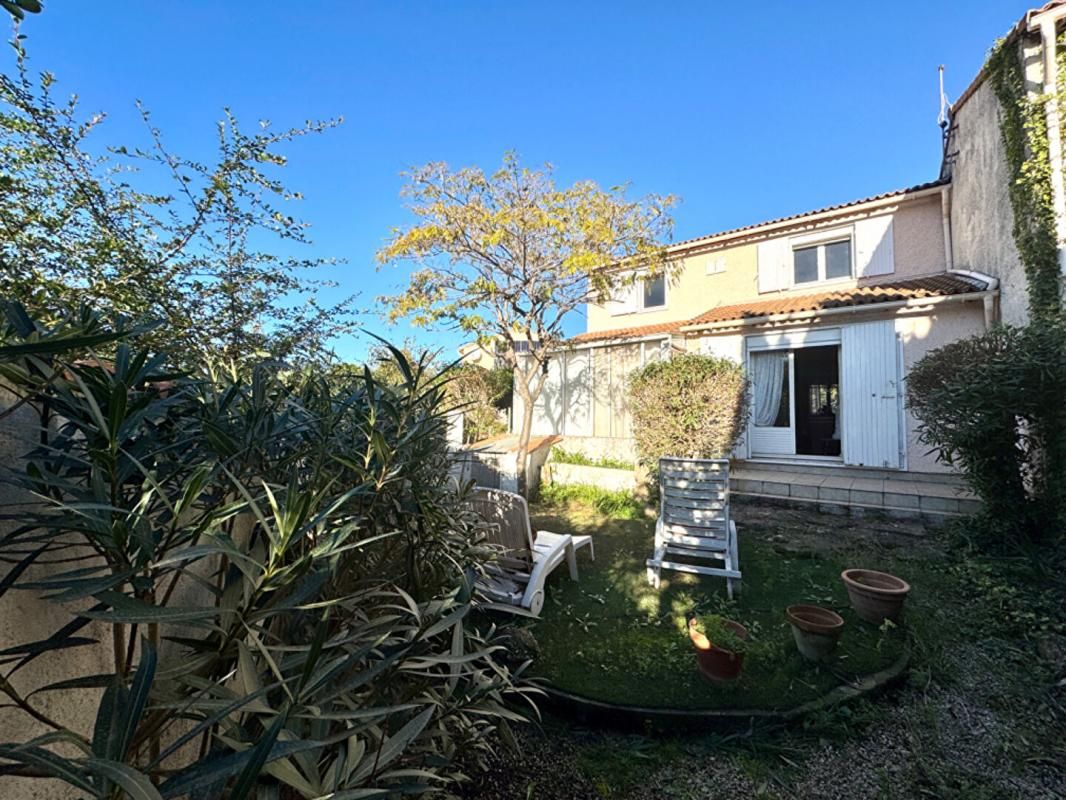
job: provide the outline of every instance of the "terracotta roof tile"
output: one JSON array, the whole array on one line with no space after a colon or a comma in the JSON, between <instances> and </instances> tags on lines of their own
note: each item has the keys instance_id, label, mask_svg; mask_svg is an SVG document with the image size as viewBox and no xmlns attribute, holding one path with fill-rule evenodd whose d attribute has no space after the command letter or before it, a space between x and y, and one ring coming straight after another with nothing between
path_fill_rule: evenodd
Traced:
<instances>
[{"instance_id":1,"label":"terracotta roof tile","mask_svg":"<svg viewBox=\"0 0 1066 800\"><path fill-rule=\"evenodd\" d=\"M679 330L683 325L687 324L687 320L678 320L678 321L617 329L605 331L589 332L577 335L571 338L571 342L580 343L597 340L624 338L634 338L659 334L671 333Z\"/></svg>"},{"instance_id":2,"label":"terracotta roof tile","mask_svg":"<svg viewBox=\"0 0 1066 800\"><path fill-rule=\"evenodd\" d=\"M698 326L719 322L845 307L852 307L919 298L964 294L984 291L989 288L987 283L976 278L956 273L945 274L805 295L780 296L744 303L721 306L709 310L691 319L671 322L584 333L569 339L573 343L635 338L679 332Z\"/></svg>"},{"instance_id":3,"label":"terracotta roof tile","mask_svg":"<svg viewBox=\"0 0 1066 800\"><path fill-rule=\"evenodd\" d=\"M838 204L777 218L680 241L669 245L669 249L684 248L710 239L737 234L767 226L804 218L810 216L845 209L850 207L925 190L949 183L948 179L938 179L916 185Z\"/></svg>"},{"instance_id":4,"label":"terracotta roof tile","mask_svg":"<svg viewBox=\"0 0 1066 800\"><path fill-rule=\"evenodd\" d=\"M833 308L867 305L919 298L962 294L985 291L989 284L974 278L957 274L944 274L928 277L799 296L786 296L747 303L728 305L711 309L685 323L684 328L711 323L783 314L823 310Z\"/></svg>"}]
</instances>

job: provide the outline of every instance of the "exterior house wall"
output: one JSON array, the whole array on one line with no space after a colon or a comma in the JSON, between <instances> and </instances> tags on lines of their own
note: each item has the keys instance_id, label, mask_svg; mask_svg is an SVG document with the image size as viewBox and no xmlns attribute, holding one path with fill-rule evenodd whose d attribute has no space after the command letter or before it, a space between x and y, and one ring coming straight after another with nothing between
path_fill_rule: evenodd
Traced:
<instances>
[{"instance_id":1,"label":"exterior house wall","mask_svg":"<svg viewBox=\"0 0 1066 800\"><path fill-rule=\"evenodd\" d=\"M966 302L941 305L919 313L898 315L891 313L878 314L872 309L855 320L834 320L815 323L809 326L789 326L786 330L797 331L844 327L857 321L892 320L901 346L903 380L916 363L929 352L959 339L979 334L985 330L984 306L980 300ZM593 437L566 437L565 447L593 457L635 458L635 445L632 435L628 412L611 403L598 400L596 404L596 423ZM673 343L689 353L705 353L728 357L743 363L746 335L766 334L766 328L741 332L729 331L713 335L691 336ZM916 473L950 473L951 469L940 463L918 440L917 421L901 401L903 408L903 435L905 439L906 471ZM609 375L615 382L624 380L624 371L608 370L609 362L640 365L633 351L637 344L620 344L595 348L595 363L599 365L596 379L602 383ZM745 452L743 446L737 456Z\"/></svg>"},{"instance_id":2,"label":"exterior house wall","mask_svg":"<svg viewBox=\"0 0 1066 800\"><path fill-rule=\"evenodd\" d=\"M881 281L888 277L895 279L906 279L943 272L948 267L944 239L944 223L941 196L937 194L901 205L893 217L893 238L895 261L895 270L891 275L862 280L858 285L867 285Z\"/></svg>"},{"instance_id":3,"label":"exterior house wall","mask_svg":"<svg viewBox=\"0 0 1066 800\"><path fill-rule=\"evenodd\" d=\"M956 268L977 271L996 277L1000 283L1000 315L1004 322L1021 325L1028 323L1027 279L1013 237L1013 214L1009 197L1009 176L999 122L1000 105L989 81L983 81L952 116L955 133L949 146L956 153L952 168L951 215L954 264Z\"/></svg>"},{"instance_id":4,"label":"exterior house wall","mask_svg":"<svg viewBox=\"0 0 1066 800\"><path fill-rule=\"evenodd\" d=\"M849 231L857 222L870 218L891 216L894 269L891 273L840 281L808 283L774 292L759 293L758 243L744 241L686 255L668 287L666 307L658 310L614 313L608 305L589 304L587 311L588 333L688 320L712 308L779 296L797 296L835 289L845 289L944 272L947 266L941 196L939 192L862 212L842 210L840 214L813 226L800 220L795 225L761 238L762 243L780 241L786 248L791 237L840 228Z\"/></svg>"},{"instance_id":5,"label":"exterior house wall","mask_svg":"<svg viewBox=\"0 0 1066 800\"><path fill-rule=\"evenodd\" d=\"M747 244L685 257L667 287L667 304L665 308L653 311L638 311L613 315L606 306L590 304L587 309L587 331L595 332L624 327L649 325L689 319L715 306L729 304L756 296L757 261L755 245ZM708 269L717 262L721 263L722 271L708 275Z\"/></svg>"},{"instance_id":6,"label":"exterior house wall","mask_svg":"<svg viewBox=\"0 0 1066 800\"><path fill-rule=\"evenodd\" d=\"M489 370L494 369L497 365L497 358L496 354L477 342L471 342L461 346L458 350L460 359L462 364L476 366Z\"/></svg>"},{"instance_id":7,"label":"exterior house wall","mask_svg":"<svg viewBox=\"0 0 1066 800\"><path fill-rule=\"evenodd\" d=\"M902 342L904 377L908 374L915 364L929 352L957 340L982 333L985 329L983 304L979 301L942 306L924 315L899 317L896 321L896 332ZM917 419L906 409L904 423L906 443L907 469L912 472L953 472L950 468L937 461L934 455L930 454L927 446L920 443L917 436Z\"/></svg>"}]
</instances>

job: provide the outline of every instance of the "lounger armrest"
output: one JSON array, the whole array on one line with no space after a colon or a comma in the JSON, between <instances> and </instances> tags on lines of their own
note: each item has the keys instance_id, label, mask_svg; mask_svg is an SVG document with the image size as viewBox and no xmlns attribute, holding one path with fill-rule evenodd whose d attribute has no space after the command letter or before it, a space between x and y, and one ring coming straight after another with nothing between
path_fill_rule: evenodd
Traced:
<instances>
[{"instance_id":1,"label":"lounger armrest","mask_svg":"<svg viewBox=\"0 0 1066 800\"><path fill-rule=\"evenodd\" d=\"M535 539L542 534L546 534L550 537L557 537L560 539L567 539L571 538L569 534L565 534L544 530L537 530L535 534Z\"/></svg>"},{"instance_id":2,"label":"lounger armrest","mask_svg":"<svg viewBox=\"0 0 1066 800\"><path fill-rule=\"evenodd\" d=\"M558 534L546 531L538 531L534 541L534 563L527 585L523 605L527 605L530 598L538 591L543 591L544 583L549 573L556 567L565 560L567 552L571 545L571 537L567 534Z\"/></svg>"}]
</instances>

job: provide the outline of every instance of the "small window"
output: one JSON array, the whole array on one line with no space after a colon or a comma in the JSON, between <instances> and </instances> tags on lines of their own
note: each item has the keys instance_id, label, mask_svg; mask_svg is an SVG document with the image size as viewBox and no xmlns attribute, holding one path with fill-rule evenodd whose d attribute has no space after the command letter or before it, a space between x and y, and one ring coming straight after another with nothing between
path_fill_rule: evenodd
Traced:
<instances>
[{"instance_id":1,"label":"small window","mask_svg":"<svg viewBox=\"0 0 1066 800\"><path fill-rule=\"evenodd\" d=\"M643 288L643 301L642 308L646 309L662 307L666 305L666 296L665 275L660 275L653 278L646 278L642 280Z\"/></svg>"},{"instance_id":2,"label":"small window","mask_svg":"<svg viewBox=\"0 0 1066 800\"><path fill-rule=\"evenodd\" d=\"M794 251L794 283L800 283L818 281L818 247L801 248Z\"/></svg>"},{"instance_id":3,"label":"small window","mask_svg":"<svg viewBox=\"0 0 1066 800\"><path fill-rule=\"evenodd\" d=\"M849 239L844 241L836 242L825 245L825 273L827 279L851 277L851 243Z\"/></svg>"},{"instance_id":4,"label":"small window","mask_svg":"<svg viewBox=\"0 0 1066 800\"><path fill-rule=\"evenodd\" d=\"M725 273L726 267L726 259L723 257L718 257L708 261L706 265L706 274L708 275Z\"/></svg>"},{"instance_id":5,"label":"small window","mask_svg":"<svg viewBox=\"0 0 1066 800\"><path fill-rule=\"evenodd\" d=\"M793 284L811 283L818 281L846 278L852 276L852 247L850 238L838 241L798 248L793 251L794 259Z\"/></svg>"}]
</instances>

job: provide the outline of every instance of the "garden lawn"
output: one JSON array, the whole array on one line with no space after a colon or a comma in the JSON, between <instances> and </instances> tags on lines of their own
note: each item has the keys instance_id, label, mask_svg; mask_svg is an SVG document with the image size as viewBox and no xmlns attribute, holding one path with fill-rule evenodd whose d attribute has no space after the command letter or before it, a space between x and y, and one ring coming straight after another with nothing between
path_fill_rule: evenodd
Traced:
<instances>
[{"instance_id":1,"label":"garden lawn","mask_svg":"<svg viewBox=\"0 0 1066 800\"><path fill-rule=\"evenodd\" d=\"M725 579L663 570L661 589L655 590L646 580L645 562L652 549L654 520L610 519L576 509L560 518L549 513L536 518L536 528L593 535L597 560L590 563L584 550L579 553L580 580L573 583L562 569L550 580L542 618L531 625L541 651L533 672L555 687L593 699L622 704L682 709L789 709L862 676L882 670L898 660L906 645L906 633L890 625L881 628L859 621L851 611L839 573L847 566L894 569L896 565L858 551L849 559L796 547L795 543L739 533L743 590L734 601L727 600ZM752 636L740 680L728 685L711 684L698 673L693 648L685 628L689 613L720 613L745 625ZM796 650L785 614L786 607L795 603L811 603L833 608L845 618L845 630L834 658L822 667L804 660ZM913 600L920 610L923 589L921 582Z\"/></svg>"},{"instance_id":2,"label":"garden lawn","mask_svg":"<svg viewBox=\"0 0 1066 800\"><path fill-rule=\"evenodd\" d=\"M833 564L879 565L912 581L905 629L912 654L907 679L892 691L814 712L792 723L761 721L742 731L643 736L590 727L546 714L542 723L517 729L518 748L500 751L490 772L468 786L467 800L703 800L744 797L762 800L825 800L943 798L962 800L1028 800L1066 796L1066 554L1043 553L1009 559L982 557L961 549L958 540L969 532L965 519L952 526L950 536L915 523L820 514L816 511L742 504L735 507L747 586L737 615L758 618L768 595L790 594L789 586L807 590L811 599L820 599L823 584L836 605L845 601ZM568 507L534 507L535 526L596 535L597 566L589 565L586 552L579 554L583 582L571 585L564 569L552 576L544 617L534 629L544 648L539 673L596 692L598 682L634 687L624 702L645 704L668 694L650 680L630 680L617 669L601 670L593 646L601 639L607 607L629 608L611 594L644 593L642 560L650 550L652 523L616 521L573 503ZM674 621L653 636L643 624L629 646L644 654L650 640L693 657ZM688 675L675 678L692 689L685 702L727 692L696 681L694 660L688 660ZM787 641L779 610L769 614L759 638ZM705 580L688 590L720 605L723 583ZM809 684L822 679L812 667L783 661ZM753 670L734 693L754 699ZM631 656L632 670L639 673L641 657ZM605 595L602 603L585 595Z\"/></svg>"}]
</instances>

